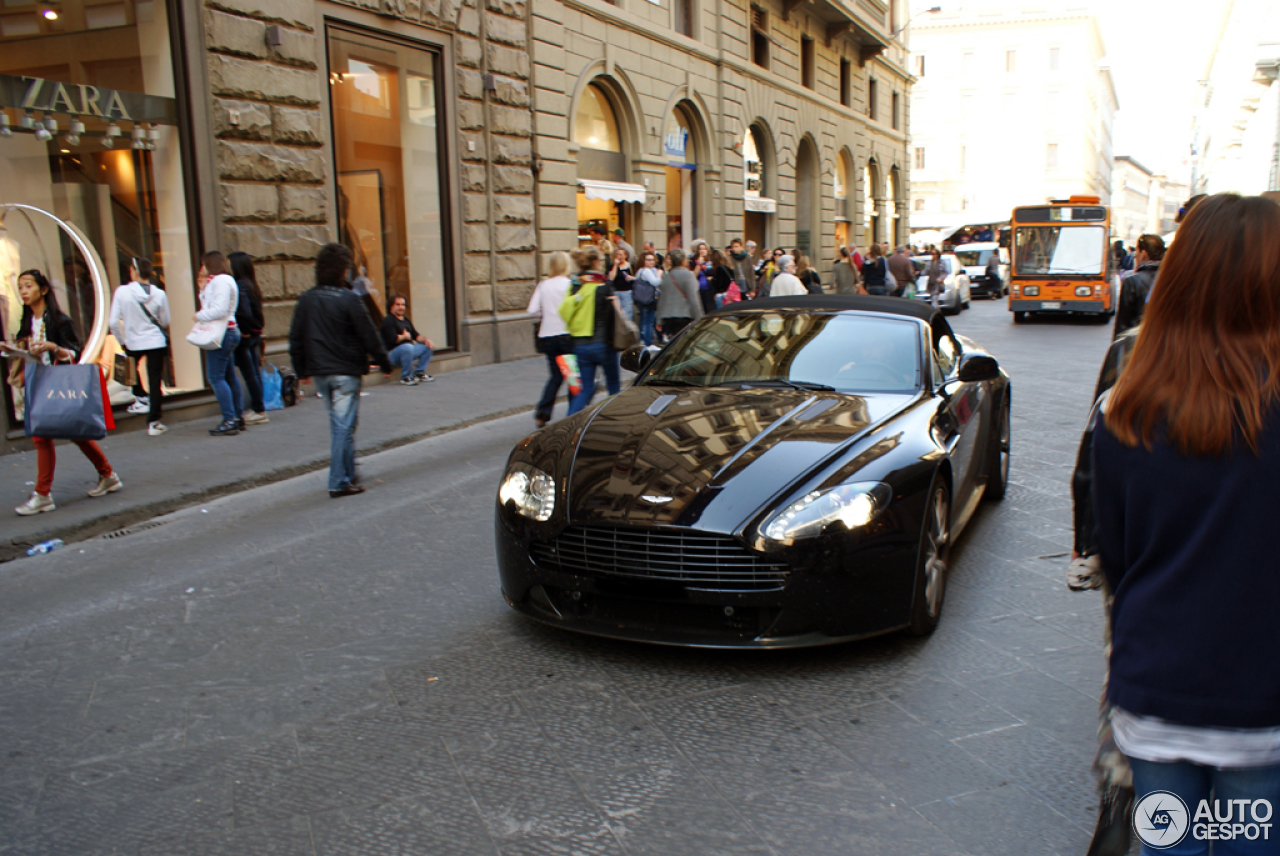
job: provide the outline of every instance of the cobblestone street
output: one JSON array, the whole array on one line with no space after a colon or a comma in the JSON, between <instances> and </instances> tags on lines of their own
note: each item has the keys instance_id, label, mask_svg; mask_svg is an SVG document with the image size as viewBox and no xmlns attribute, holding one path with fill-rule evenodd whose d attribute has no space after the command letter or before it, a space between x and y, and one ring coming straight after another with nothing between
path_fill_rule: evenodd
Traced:
<instances>
[{"instance_id":1,"label":"cobblestone street","mask_svg":"<svg viewBox=\"0 0 1280 856\"><path fill-rule=\"evenodd\" d=\"M533 427L528 414L490 421L361 459L365 495L331 503L319 472L184 509L122 538L74 543L50 555L0 564L0 854L228 854L380 854L683 854L1079 855L1086 849L1097 806L1091 768L1102 665L1100 596L1069 593L1063 582L1070 537L1070 471L1111 328L1084 320L1012 324L1004 303L977 302L951 324L994 353L1013 379L1013 444L1011 486L1003 504L984 504L957 546L941 626L926 640L895 636L821 649L784 652L690 651L599 640L545 629L511 612L499 593L493 546L493 496L508 450Z\"/></svg>"}]
</instances>

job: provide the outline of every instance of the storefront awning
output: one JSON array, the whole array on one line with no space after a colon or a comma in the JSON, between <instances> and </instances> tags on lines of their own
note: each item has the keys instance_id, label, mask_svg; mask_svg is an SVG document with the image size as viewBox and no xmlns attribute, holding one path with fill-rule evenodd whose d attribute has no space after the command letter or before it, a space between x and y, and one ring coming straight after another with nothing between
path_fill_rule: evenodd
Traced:
<instances>
[{"instance_id":1,"label":"storefront awning","mask_svg":"<svg viewBox=\"0 0 1280 856\"><path fill-rule=\"evenodd\" d=\"M635 184L579 179L578 183L588 200L600 200L624 203L636 203L643 204L646 200L646 190L643 186Z\"/></svg>"},{"instance_id":2,"label":"storefront awning","mask_svg":"<svg viewBox=\"0 0 1280 856\"><path fill-rule=\"evenodd\" d=\"M765 213L775 213L777 208L776 200L765 197L746 197L744 200L744 210L749 211Z\"/></svg>"}]
</instances>

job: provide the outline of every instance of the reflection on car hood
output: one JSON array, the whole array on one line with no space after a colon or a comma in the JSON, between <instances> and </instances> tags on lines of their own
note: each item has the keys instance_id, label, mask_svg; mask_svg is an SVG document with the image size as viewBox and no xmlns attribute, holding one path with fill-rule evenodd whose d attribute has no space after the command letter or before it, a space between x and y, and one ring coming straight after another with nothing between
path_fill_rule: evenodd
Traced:
<instances>
[{"instance_id":1,"label":"reflection on car hood","mask_svg":"<svg viewBox=\"0 0 1280 856\"><path fill-rule=\"evenodd\" d=\"M841 449L848 442L913 400L917 394L877 394L864 396L772 388L721 388L699 389L637 385L605 403L583 432L570 477L568 506L571 522L583 524L698 526L709 531L732 532L765 501Z\"/></svg>"}]
</instances>

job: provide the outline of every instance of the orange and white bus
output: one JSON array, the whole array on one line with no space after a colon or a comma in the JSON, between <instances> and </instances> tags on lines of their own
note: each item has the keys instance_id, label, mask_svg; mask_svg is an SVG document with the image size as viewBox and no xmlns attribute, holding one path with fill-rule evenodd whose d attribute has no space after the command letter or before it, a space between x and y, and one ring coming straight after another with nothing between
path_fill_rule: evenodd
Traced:
<instances>
[{"instance_id":1,"label":"orange and white bus","mask_svg":"<svg viewBox=\"0 0 1280 856\"><path fill-rule=\"evenodd\" d=\"M1115 296L1109 238L1109 210L1097 196L1073 196L1068 199L1015 208L1011 218L1012 246L1008 307L1015 323L1023 323L1030 313L1095 315L1104 320L1114 314Z\"/></svg>"}]
</instances>

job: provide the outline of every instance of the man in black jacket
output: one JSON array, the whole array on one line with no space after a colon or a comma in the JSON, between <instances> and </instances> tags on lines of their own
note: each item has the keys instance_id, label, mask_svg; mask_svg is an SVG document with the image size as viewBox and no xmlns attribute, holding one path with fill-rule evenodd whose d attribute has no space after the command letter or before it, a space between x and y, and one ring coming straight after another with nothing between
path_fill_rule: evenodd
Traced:
<instances>
[{"instance_id":1,"label":"man in black jacket","mask_svg":"<svg viewBox=\"0 0 1280 856\"><path fill-rule=\"evenodd\" d=\"M1139 238L1135 255L1135 272L1126 277L1122 281L1115 319L1113 339L1140 324L1154 283L1165 251L1164 241L1160 236L1144 234Z\"/></svg>"},{"instance_id":2,"label":"man in black jacket","mask_svg":"<svg viewBox=\"0 0 1280 856\"><path fill-rule=\"evenodd\" d=\"M391 375L392 367L380 337L360 298L345 286L345 280L353 261L351 251L341 244L331 243L321 248L315 261L316 285L301 296L296 305L289 336L289 348L294 370L300 379L311 377L330 414L331 440L331 461L328 487L331 499L364 492L356 482L354 435L358 420L358 407L363 375L367 374L370 358L381 366L384 375Z\"/></svg>"}]
</instances>

